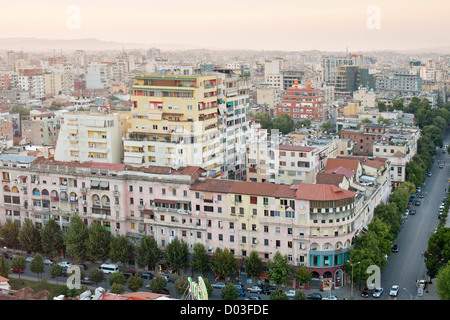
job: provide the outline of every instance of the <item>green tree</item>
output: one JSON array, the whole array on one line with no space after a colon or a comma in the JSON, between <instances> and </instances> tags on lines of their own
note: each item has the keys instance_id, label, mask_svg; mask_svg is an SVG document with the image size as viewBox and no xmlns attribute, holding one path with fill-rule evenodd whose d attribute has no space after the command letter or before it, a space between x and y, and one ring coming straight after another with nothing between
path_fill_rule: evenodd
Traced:
<instances>
[{"instance_id":1,"label":"green tree","mask_svg":"<svg viewBox=\"0 0 450 320\"><path fill-rule=\"evenodd\" d=\"M295 294L293 299L296 300L306 300L306 296L304 291L302 290L297 290Z\"/></svg>"},{"instance_id":2,"label":"green tree","mask_svg":"<svg viewBox=\"0 0 450 320\"><path fill-rule=\"evenodd\" d=\"M309 128L311 125L311 120L307 119L304 119L296 121L295 126L296 129L306 127L304 128Z\"/></svg>"},{"instance_id":3,"label":"green tree","mask_svg":"<svg viewBox=\"0 0 450 320\"><path fill-rule=\"evenodd\" d=\"M227 248L223 249L217 247L212 257L211 269L215 276L219 278L219 279L228 277L234 274L238 270L239 264L238 260L235 258L233 253Z\"/></svg>"},{"instance_id":4,"label":"green tree","mask_svg":"<svg viewBox=\"0 0 450 320\"><path fill-rule=\"evenodd\" d=\"M33 223L29 218L25 218L24 223L21 229L18 234L18 239L23 249L27 251L36 252L41 251L42 247L41 246L41 241L40 230Z\"/></svg>"},{"instance_id":5,"label":"green tree","mask_svg":"<svg viewBox=\"0 0 450 320\"><path fill-rule=\"evenodd\" d=\"M93 222L88 230L88 238L86 244L87 253L88 257L92 260L99 260L103 262L107 260L109 256L111 239L111 234L109 230L108 230L98 222Z\"/></svg>"},{"instance_id":6,"label":"green tree","mask_svg":"<svg viewBox=\"0 0 450 320\"><path fill-rule=\"evenodd\" d=\"M273 127L273 123L271 115L267 112L259 112L255 114L254 115L255 118L260 120L261 127L264 129L267 129L267 132L270 133L270 131Z\"/></svg>"},{"instance_id":7,"label":"green tree","mask_svg":"<svg viewBox=\"0 0 450 320\"><path fill-rule=\"evenodd\" d=\"M223 288L221 292L221 296L222 300L236 300L239 296L236 286L231 283L227 283L225 287Z\"/></svg>"},{"instance_id":8,"label":"green tree","mask_svg":"<svg viewBox=\"0 0 450 320\"><path fill-rule=\"evenodd\" d=\"M187 276L179 276L175 282L173 287L176 295L181 297L185 296L188 292L190 284Z\"/></svg>"},{"instance_id":9,"label":"green tree","mask_svg":"<svg viewBox=\"0 0 450 320\"><path fill-rule=\"evenodd\" d=\"M387 111L387 107L385 103L381 101L378 101L377 107L378 107L379 112L383 112Z\"/></svg>"},{"instance_id":10,"label":"green tree","mask_svg":"<svg viewBox=\"0 0 450 320\"><path fill-rule=\"evenodd\" d=\"M57 285L58 283L58 277L62 276L63 268L63 267L56 263L54 264L52 264L49 271L50 273L51 278L56 278L57 280Z\"/></svg>"},{"instance_id":11,"label":"green tree","mask_svg":"<svg viewBox=\"0 0 450 320\"><path fill-rule=\"evenodd\" d=\"M332 130L332 125L330 121L329 121L322 123L320 126L321 130L325 133L330 133Z\"/></svg>"},{"instance_id":12,"label":"green tree","mask_svg":"<svg viewBox=\"0 0 450 320\"><path fill-rule=\"evenodd\" d=\"M178 274L180 270L188 266L188 247L186 243L182 240L181 241L176 237L168 244L164 253L165 259L168 265L172 270Z\"/></svg>"},{"instance_id":13,"label":"green tree","mask_svg":"<svg viewBox=\"0 0 450 320\"><path fill-rule=\"evenodd\" d=\"M23 106L17 105L15 105L10 108L10 113L13 114L18 113L20 115L20 119L21 119L26 116L30 115L30 110Z\"/></svg>"},{"instance_id":14,"label":"green tree","mask_svg":"<svg viewBox=\"0 0 450 320\"><path fill-rule=\"evenodd\" d=\"M263 270L263 262L261 258L259 257L257 252L253 251L252 251L249 258L247 258L244 260L246 272L249 277L254 278L258 277L261 273Z\"/></svg>"},{"instance_id":15,"label":"green tree","mask_svg":"<svg viewBox=\"0 0 450 320\"><path fill-rule=\"evenodd\" d=\"M96 269L92 269L89 273L89 278L97 287L97 285L105 280L105 275L103 271L99 269L95 268Z\"/></svg>"},{"instance_id":16,"label":"green tree","mask_svg":"<svg viewBox=\"0 0 450 320\"><path fill-rule=\"evenodd\" d=\"M127 280L122 272L115 272L109 275L108 281L110 285L117 284L123 285L126 283L126 279Z\"/></svg>"},{"instance_id":17,"label":"green tree","mask_svg":"<svg viewBox=\"0 0 450 320\"><path fill-rule=\"evenodd\" d=\"M299 285L305 286L310 284L312 279L312 273L309 268L304 267L306 266L301 266L300 268L296 270L295 275L296 280L298 281Z\"/></svg>"},{"instance_id":18,"label":"green tree","mask_svg":"<svg viewBox=\"0 0 450 320\"><path fill-rule=\"evenodd\" d=\"M14 271L16 269L19 270L25 270L26 266L26 261L25 257L21 255L18 255L14 257L13 258L11 261L11 267ZM20 272L19 274L19 279L20 277Z\"/></svg>"},{"instance_id":19,"label":"green tree","mask_svg":"<svg viewBox=\"0 0 450 320\"><path fill-rule=\"evenodd\" d=\"M139 244L136 248L136 261L139 267L147 266L148 269L150 269L150 266L156 266L162 256L162 252L159 248L156 240L151 238L145 235L141 240Z\"/></svg>"},{"instance_id":20,"label":"green tree","mask_svg":"<svg viewBox=\"0 0 450 320\"><path fill-rule=\"evenodd\" d=\"M439 296L440 300L450 300L450 264L447 264L438 271L436 278L436 291Z\"/></svg>"},{"instance_id":21,"label":"green tree","mask_svg":"<svg viewBox=\"0 0 450 320\"><path fill-rule=\"evenodd\" d=\"M203 275L205 275L210 269L209 256L204 245L201 243L196 243L193 248L192 258L190 262L190 265L191 269L199 272Z\"/></svg>"},{"instance_id":22,"label":"green tree","mask_svg":"<svg viewBox=\"0 0 450 320\"><path fill-rule=\"evenodd\" d=\"M124 264L128 262L132 257L133 251L133 246L130 244L125 235L121 235L123 236L116 237L112 237L110 241L109 252L109 258L113 263L120 262Z\"/></svg>"},{"instance_id":23,"label":"green tree","mask_svg":"<svg viewBox=\"0 0 450 320\"><path fill-rule=\"evenodd\" d=\"M288 300L288 298L285 292L283 292L280 290L274 290L269 296L269 300Z\"/></svg>"},{"instance_id":24,"label":"green tree","mask_svg":"<svg viewBox=\"0 0 450 320\"><path fill-rule=\"evenodd\" d=\"M277 285L281 285L285 284L289 276L291 269L288 259L287 255L283 255L278 251L274 254L273 260L268 260L269 274L269 279Z\"/></svg>"},{"instance_id":25,"label":"green tree","mask_svg":"<svg viewBox=\"0 0 450 320\"><path fill-rule=\"evenodd\" d=\"M68 253L74 258L82 261L88 259L88 251L87 244L89 237L89 229L76 212L71 219L68 227L63 234L63 236Z\"/></svg>"},{"instance_id":26,"label":"green tree","mask_svg":"<svg viewBox=\"0 0 450 320\"><path fill-rule=\"evenodd\" d=\"M3 278L8 278L8 276L10 272L10 265L4 256L1 256L0 259L0 276L5 277Z\"/></svg>"},{"instance_id":27,"label":"green tree","mask_svg":"<svg viewBox=\"0 0 450 320\"><path fill-rule=\"evenodd\" d=\"M132 275L128 278L127 282L127 286L131 291L135 292L140 289L143 285L143 280L140 276L136 274L137 275Z\"/></svg>"},{"instance_id":28,"label":"green tree","mask_svg":"<svg viewBox=\"0 0 450 320\"><path fill-rule=\"evenodd\" d=\"M30 270L38 275L38 279L41 274L44 273L44 262L42 256L38 253L36 254L35 254L31 262L30 263Z\"/></svg>"},{"instance_id":29,"label":"green tree","mask_svg":"<svg viewBox=\"0 0 450 320\"><path fill-rule=\"evenodd\" d=\"M125 291L124 285L119 283L113 283L111 286L110 292L116 294L123 294Z\"/></svg>"},{"instance_id":30,"label":"green tree","mask_svg":"<svg viewBox=\"0 0 450 320\"><path fill-rule=\"evenodd\" d=\"M55 256L59 253L64 251L65 249L63 234L62 230L53 218L50 218L41 230L41 245L43 252L50 255Z\"/></svg>"},{"instance_id":31,"label":"green tree","mask_svg":"<svg viewBox=\"0 0 450 320\"><path fill-rule=\"evenodd\" d=\"M291 118L289 114L281 114L273 120L273 129L278 129L281 133L285 135L291 132L294 128L294 122L292 118Z\"/></svg>"},{"instance_id":32,"label":"green tree","mask_svg":"<svg viewBox=\"0 0 450 320\"><path fill-rule=\"evenodd\" d=\"M427 269L427 273L431 278L435 278L439 270L447 264L450 259L450 228L443 227L439 227L436 232L431 235L428 241L428 245L426 253L424 254L425 260L425 265Z\"/></svg>"},{"instance_id":33,"label":"green tree","mask_svg":"<svg viewBox=\"0 0 450 320\"><path fill-rule=\"evenodd\" d=\"M152 292L156 293L160 293L162 289L163 289L166 287L167 283L166 279L163 277L159 275L155 276L150 282L150 288Z\"/></svg>"},{"instance_id":34,"label":"green tree","mask_svg":"<svg viewBox=\"0 0 450 320\"><path fill-rule=\"evenodd\" d=\"M18 237L19 231L19 226L18 221L12 221L11 219L7 219L5 223L1 228L0 226L0 239L2 246L6 246L7 247L16 249L19 244Z\"/></svg>"}]
</instances>

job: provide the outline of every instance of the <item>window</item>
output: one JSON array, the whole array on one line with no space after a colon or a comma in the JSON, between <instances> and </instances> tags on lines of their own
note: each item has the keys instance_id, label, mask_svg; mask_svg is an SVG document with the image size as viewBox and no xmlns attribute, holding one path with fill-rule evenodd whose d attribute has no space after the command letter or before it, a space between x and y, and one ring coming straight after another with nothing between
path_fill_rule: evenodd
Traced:
<instances>
[{"instance_id":1,"label":"window","mask_svg":"<svg viewBox=\"0 0 450 320\"><path fill-rule=\"evenodd\" d=\"M255 196L251 196L250 199L250 203L253 204L257 204L257 197Z\"/></svg>"}]
</instances>

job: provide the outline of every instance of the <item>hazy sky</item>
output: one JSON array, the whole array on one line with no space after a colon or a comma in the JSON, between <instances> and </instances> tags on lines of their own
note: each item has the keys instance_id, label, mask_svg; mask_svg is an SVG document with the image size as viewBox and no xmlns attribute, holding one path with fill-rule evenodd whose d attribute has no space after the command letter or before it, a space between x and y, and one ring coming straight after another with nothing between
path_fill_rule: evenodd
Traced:
<instances>
[{"instance_id":1,"label":"hazy sky","mask_svg":"<svg viewBox=\"0 0 450 320\"><path fill-rule=\"evenodd\" d=\"M94 38L105 40L151 44L176 43L211 48L301 50L351 50L413 49L427 47L441 47L450 45L450 21L448 17L450 6L449 0L308 0L224 0L166 0L162 1L72 0L0 0L0 37L36 37L54 39Z\"/></svg>"}]
</instances>

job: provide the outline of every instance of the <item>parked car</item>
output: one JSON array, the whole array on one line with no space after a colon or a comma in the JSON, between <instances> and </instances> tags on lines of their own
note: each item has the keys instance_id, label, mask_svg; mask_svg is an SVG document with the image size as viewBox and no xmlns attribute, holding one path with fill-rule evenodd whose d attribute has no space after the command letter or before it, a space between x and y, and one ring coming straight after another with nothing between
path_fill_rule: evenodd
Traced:
<instances>
[{"instance_id":1,"label":"parked car","mask_svg":"<svg viewBox=\"0 0 450 320\"><path fill-rule=\"evenodd\" d=\"M373 295L373 297L379 298L382 294L383 292L383 288L375 288Z\"/></svg>"},{"instance_id":2,"label":"parked car","mask_svg":"<svg viewBox=\"0 0 450 320\"><path fill-rule=\"evenodd\" d=\"M322 295L319 293L312 293L308 295L307 294L306 300L322 300Z\"/></svg>"},{"instance_id":3,"label":"parked car","mask_svg":"<svg viewBox=\"0 0 450 320\"><path fill-rule=\"evenodd\" d=\"M265 294L269 295L273 292L277 290L278 290L280 289L272 288L267 288L263 289L262 293Z\"/></svg>"},{"instance_id":4,"label":"parked car","mask_svg":"<svg viewBox=\"0 0 450 320\"><path fill-rule=\"evenodd\" d=\"M62 261L58 263L58 264L64 268L67 268L73 265L69 262L67 261Z\"/></svg>"},{"instance_id":5,"label":"parked car","mask_svg":"<svg viewBox=\"0 0 450 320\"><path fill-rule=\"evenodd\" d=\"M432 174L429 170L429 172L427 172L427 176L430 177L432 176Z\"/></svg>"},{"instance_id":6,"label":"parked car","mask_svg":"<svg viewBox=\"0 0 450 320\"><path fill-rule=\"evenodd\" d=\"M439 165L440 170L441 169L444 167L442 163Z\"/></svg>"},{"instance_id":7,"label":"parked car","mask_svg":"<svg viewBox=\"0 0 450 320\"><path fill-rule=\"evenodd\" d=\"M172 279L171 279L166 275L159 275L162 277L168 282L173 282Z\"/></svg>"},{"instance_id":8,"label":"parked car","mask_svg":"<svg viewBox=\"0 0 450 320\"><path fill-rule=\"evenodd\" d=\"M249 288L247 288L248 293L249 292L254 293L260 293L262 292L262 288L259 286L253 286Z\"/></svg>"},{"instance_id":9,"label":"parked car","mask_svg":"<svg viewBox=\"0 0 450 320\"><path fill-rule=\"evenodd\" d=\"M81 284L93 284L93 282L88 278L90 277L83 277L85 278L81 279Z\"/></svg>"},{"instance_id":10,"label":"parked car","mask_svg":"<svg viewBox=\"0 0 450 320\"><path fill-rule=\"evenodd\" d=\"M217 282L211 285L213 288L222 289L227 285L223 282Z\"/></svg>"},{"instance_id":11,"label":"parked car","mask_svg":"<svg viewBox=\"0 0 450 320\"><path fill-rule=\"evenodd\" d=\"M333 295L330 295L328 296L325 297L321 299L323 300L338 300L338 297Z\"/></svg>"},{"instance_id":12,"label":"parked car","mask_svg":"<svg viewBox=\"0 0 450 320\"><path fill-rule=\"evenodd\" d=\"M238 289L243 289L243 288L241 284L232 284Z\"/></svg>"},{"instance_id":13,"label":"parked car","mask_svg":"<svg viewBox=\"0 0 450 320\"><path fill-rule=\"evenodd\" d=\"M419 193L418 196L420 198L424 198L424 194L423 193Z\"/></svg>"},{"instance_id":14,"label":"parked car","mask_svg":"<svg viewBox=\"0 0 450 320\"><path fill-rule=\"evenodd\" d=\"M28 257L26 258L26 262L31 262L33 259L33 257L29 256L31 257Z\"/></svg>"},{"instance_id":15,"label":"parked car","mask_svg":"<svg viewBox=\"0 0 450 320\"><path fill-rule=\"evenodd\" d=\"M54 263L53 260L49 259L45 259L44 262L45 265L52 265Z\"/></svg>"},{"instance_id":16,"label":"parked car","mask_svg":"<svg viewBox=\"0 0 450 320\"><path fill-rule=\"evenodd\" d=\"M368 287L365 287L362 292L361 295L363 297L368 297L369 295L369 291Z\"/></svg>"},{"instance_id":17,"label":"parked car","mask_svg":"<svg viewBox=\"0 0 450 320\"><path fill-rule=\"evenodd\" d=\"M125 277L125 278L129 278L130 276L134 276L136 273L136 271L132 270L126 270L128 271L124 271L123 274Z\"/></svg>"},{"instance_id":18,"label":"parked car","mask_svg":"<svg viewBox=\"0 0 450 320\"><path fill-rule=\"evenodd\" d=\"M245 300L260 300L262 299L258 296L250 296L244 299Z\"/></svg>"},{"instance_id":19,"label":"parked car","mask_svg":"<svg viewBox=\"0 0 450 320\"><path fill-rule=\"evenodd\" d=\"M145 273L140 273L139 276L143 279L147 280L151 280L153 278L152 274L148 272L143 272Z\"/></svg>"},{"instance_id":20,"label":"parked car","mask_svg":"<svg viewBox=\"0 0 450 320\"><path fill-rule=\"evenodd\" d=\"M398 246L397 244L394 244L391 250L393 252L398 252L399 251Z\"/></svg>"},{"instance_id":21,"label":"parked car","mask_svg":"<svg viewBox=\"0 0 450 320\"><path fill-rule=\"evenodd\" d=\"M24 273L24 269L12 269L11 271L14 273Z\"/></svg>"},{"instance_id":22,"label":"parked car","mask_svg":"<svg viewBox=\"0 0 450 320\"><path fill-rule=\"evenodd\" d=\"M415 206L420 206L421 205L421 201L420 200L416 200L415 202Z\"/></svg>"},{"instance_id":23,"label":"parked car","mask_svg":"<svg viewBox=\"0 0 450 320\"><path fill-rule=\"evenodd\" d=\"M289 290L285 292L286 296L289 297L294 297L296 293L296 290Z\"/></svg>"},{"instance_id":24,"label":"parked car","mask_svg":"<svg viewBox=\"0 0 450 320\"><path fill-rule=\"evenodd\" d=\"M416 214L416 210L415 209L411 209L409 213L411 215L415 215Z\"/></svg>"},{"instance_id":25,"label":"parked car","mask_svg":"<svg viewBox=\"0 0 450 320\"><path fill-rule=\"evenodd\" d=\"M399 292L399 286L397 285L393 285L390 290L389 295L392 296L397 296Z\"/></svg>"},{"instance_id":26,"label":"parked car","mask_svg":"<svg viewBox=\"0 0 450 320\"><path fill-rule=\"evenodd\" d=\"M79 269L85 270L89 269L88 268L86 264L79 264L77 265L81 268Z\"/></svg>"}]
</instances>

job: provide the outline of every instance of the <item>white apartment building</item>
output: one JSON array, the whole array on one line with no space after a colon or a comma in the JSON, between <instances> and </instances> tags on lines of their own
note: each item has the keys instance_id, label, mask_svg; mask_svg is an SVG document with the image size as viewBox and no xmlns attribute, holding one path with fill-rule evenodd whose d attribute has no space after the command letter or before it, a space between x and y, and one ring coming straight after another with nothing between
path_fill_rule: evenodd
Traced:
<instances>
[{"instance_id":1,"label":"white apartment building","mask_svg":"<svg viewBox=\"0 0 450 320\"><path fill-rule=\"evenodd\" d=\"M125 134L127 113L89 112L75 112L64 114L60 122L60 130L54 156L56 161L74 161L85 162L90 161L106 163L121 163L123 155L123 144L122 139Z\"/></svg>"},{"instance_id":2,"label":"white apartment building","mask_svg":"<svg viewBox=\"0 0 450 320\"><path fill-rule=\"evenodd\" d=\"M45 98L45 87L44 76L42 75L37 75L33 76L19 76L18 79L18 87L22 90L27 91L29 92L31 97L37 99L41 99Z\"/></svg>"},{"instance_id":3,"label":"white apartment building","mask_svg":"<svg viewBox=\"0 0 450 320\"><path fill-rule=\"evenodd\" d=\"M104 89L106 85L110 78L110 67L106 64L92 62L94 63L89 64L86 71L86 89Z\"/></svg>"}]
</instances>

